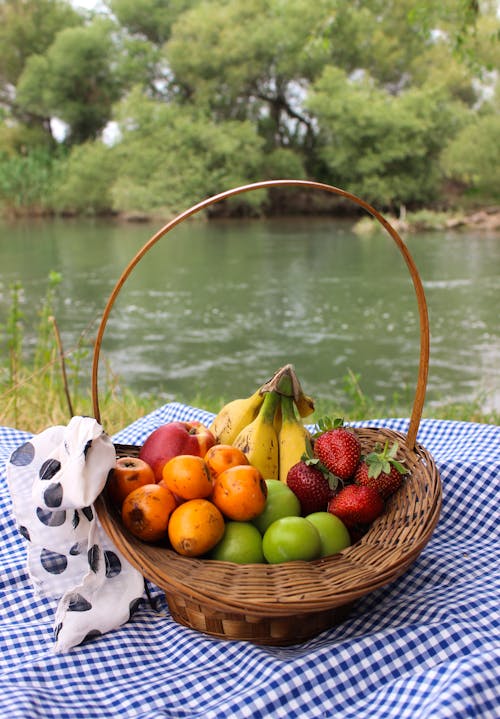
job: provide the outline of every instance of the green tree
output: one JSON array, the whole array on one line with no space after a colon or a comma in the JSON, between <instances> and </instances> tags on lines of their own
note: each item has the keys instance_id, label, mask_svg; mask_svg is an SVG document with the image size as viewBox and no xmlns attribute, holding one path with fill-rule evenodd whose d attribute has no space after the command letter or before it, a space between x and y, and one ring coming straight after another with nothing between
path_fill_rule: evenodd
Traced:
<instances>
[{"instance_id":1,"label":"green tree","mask_svg":"<svg viewBox=\"0 0 500 719\"><path fill-rule=\"evenodd\" d=\"M94 215L111 213L113 209L112 187L117 173L115 155L113 148L108 147L99 140L95 140L72 147L65 161L60 163L57 178L52 182L51 205L57 213Z\"/></svg>"},{"instance_id":2,"label":"green tree","mask_svg":"<svg viewBox=\"0 0 500 719\"><path fill-rule=\"evenodd\" d=\"M184 208L187 204L231 186L254 180L259 177L263 160L262 143L253 126L247 122L228 121L215 124L203 111L158 103L145 95L137 88L118 108L116 117L122 132L121 140L114 149L117 157L117 176L112 188L114 209L124 211L145 211L167 215Z\"/></svg>"},{"instance_id":3,"label":"green tree","mask_svg":"<svg viewBox=\"0 0 500 719\"><path fill-rule=\"evenodd\" d=\"M411 11L415 4L414 0L367 0L362 3L342 0L331 5L328 21L323 24L322 42L326 44L329 50L329 64L341 68L348 74L361 69L366 69L377 82L395 93L411 80L407 72L413 58L422 52L427 42L427 36L422 34L420 25L411 20Z\"/></svg>"},{"instance_id":4,"label":"green tree","mask_svg":"<svg viewBox=\"0 0 500 719\"><path fill-rule=\"evenodd\" d=\"M411 66L412 86L432 88L444 95L452 96L458 101L469 107L473 106L479 99L478 87L474 80L475 79L468 66L459 60L450 50L449 44L445 40L439 39L423 51L421 55L414 58Z\"/></svg>"},{"instance_id":5,"label":"green tree","mask_svg":"<svg viewBox=\"0 0 500 719\"><path fill-rule=\"evenodd\" d=\"M0 138L2 198L5 205L46 207L75 212L135 211L164 212L227 186L255 179L289 176L314 177L342 185L384 206L426 203L440 197L443 178L458 179L473 191L481 194L495 182L495 171L488 163L486 138L494 142L496 106L487 104L497 85L500 60L499 25L496 0L442 0L438 3L397 0L164 0L107 0L102 12L78 14L67 0L0 0L0 107ZM59 156L50 131L55 117L67 124L66 156ZM102 131L110 119L117 120L121 133L114 148L101 144ZM460 158L459 146L471 147L475 137L484 149L466 165Z\"/></svg>"},{"instance_id":6,"label":"green tree","mask_svg":"<svg viewBox=\"0 0 500 719\"><path fill-rule=\"evenodd\" d=\"M445 42L449 55L453 54L460 42L472 49L471 43L479 16L476 0L442 0L438 3L409 0L365 0L359 3L348 0L337 0L326 5L323 21L314 42L325 45L328 49L328 64L341 68L349 74L360 69L367 71L377 82L395 94L415 83L412 68L417 60L439 40ZM484 12L492 12L489 6Z\"/></svg>"},{"instance_id":7,"label":"green tree","mask_svg":"<svg viewBox=\"0 0 500 719\"><path fill-rule=\"evenodd\" d=\"M125 92L136 84L145 88L150 96L163 100L168 99L168 84L169 70L160 48L155 45L148 40L140 37L131 37L126 33L122 33L116 37L118 45L116 64L114 68L116 79Z\"/></svg>"},{"instance_id":8,"label":"green tree","mask_svg":"<svg viewBox=\"0 0 500 719\"><path fill-rule=\"evenodd\" d=\"M319 128L317 152L318 172L324 178L382 206L395 208L399 205L431 201L439 190L441 179L439 156L444 143L460 128L461 114L459 107L444 95L428 90L413 89L395 96L377 87L369 77L354 80L338 69L328 67L315 85L306 103L318 120Z\"/></svg>"},{"instance_id":9,"label":"green tree","mask_svg":"<svg viewBox=\"0 0 500 719\"><path fill-rule=\"evenodd\" d=\"M175 79L175 83L190 102L207 107L217 120L235 119L252 121L265 139L268 149L305 142L313 135L312 119L302 109L302 98L309 82L321 69L326 59L324 46L309 42L325 17L326 0L290 0L285 3L280 0L214 0L198 4L179 18L172 30L172 36L166 45L166 55Z\"/></svg>"},{"instance_id":10,"label":"green tree","mask_svg":"<svg viewBox=\"0 0 500 719\"><path fill-rule=\"evenodd\" d=\"M0 4L0 46L2 50L0 54L0 81L3 87L7 85L15 86L25 66L27 60L31 55L44 54L53 42L58 32L68 27L82 26L84 19L68 3L61 0L3 0Z\"/></svg>"},{"instance_id":11,"label":"green tree","mask_svg":"<svg viewBox=\"0 0 500 719\"><path fill-rule=\"evenodd\" d=\"M16 96L16 86L29 58L34 55L45 53L61 30L68 27L76 27L82 25L83 19L68 3L58 0L4 0L0 5L0 105L7 109L9 118L28 127L40 128L47 137L51 137L50 119L46 114L32 113L25 108L19 108Z\"/></svg>"},{"instance_id":12,"label":"green tree","mask_svg":"<svg viewBox=\"0 0 500 719\"><path fill-rule=\"evenodd\" d=\"M17 87L17 102L22 108L41 117L57 117L69 126L68 144L80 143L96 137L109 120L113 103L119 98L121 90L114 68L117 58L117 48L113 40L114 23L103 19L96 19L92 24L78 28L68 28L60 31L46 53L42 55L30 55Z\"/></svg>"},{"instance_id":13,"label":"green tree","mask_svg":"<svg viewBox=\"0 0 500 719\"><path fill-rule=\"evenodd\" d=\"M464 185L473 193L495 201L500 201L500 146L499 142L500 132L500 114L491 111L481 115L473 115L469 124L463 128L443 151L442 165L447 177Z\"/></svg>"},{"instance_id":14,"label":"green tree","mask_svg":"<svg viewBox=\"0 0 500 719\"><path fill-rule=\"evenodd\" d=\"M151 43L160 46L170 37L172 25L181 13L199 3L195 0L149 0L110 0L107 4L120 23L124 27L133 35L139 35L148 39Z\"/></svg>"}]
</instances>

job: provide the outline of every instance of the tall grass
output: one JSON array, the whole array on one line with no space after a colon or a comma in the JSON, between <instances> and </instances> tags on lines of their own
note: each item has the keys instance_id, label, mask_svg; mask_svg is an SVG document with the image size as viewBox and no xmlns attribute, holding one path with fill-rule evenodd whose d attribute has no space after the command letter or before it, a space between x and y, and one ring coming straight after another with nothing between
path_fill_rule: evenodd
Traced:
<instances>
[{"instance_id":1,"label":"tall grass","mask_svg":"<svg viewBox=\"0 0 500 719\"><path fill-rule=\"evenodd\" d=\"M28 330L23 309L23 288L19 282L12 283L9 289L9 303L5 320L0 326L0 339L3 360L0 366L0 424L36 433L51 425L66 424L74 414L93 415L90 388L90 377L87 385L82 378L82 366L90 351L89 340L83 332L74 347L64 348L61 339L54 312L54 303L61 277L58 273L51 272L48 278L46 294L38 314L38 325L28 333L36 337L34 351L28 352L26 345ZM154 398L137 397L120 387L118 380L108 369L105 374L103 395L100 401L101 414L106 418L106 429L110 434L155 408Z\"/></svg>"},{"instance_id":2,"label":"tall grass","mask_svg":"<svg viewBox=\"0 0 500 719\"><path fill-rule=\"evenodd\" d=\"M36 433L52 425L67 424L73 415L93 415L90 381L81 380L83 364L91 350L91 345L84 331L73 348L63 348L55 316L54 307L61 276L52 271L48 277L46 294L38 314L37 326L28 330L23 309L23 287L18 281L9 287L9 301L5 320L0 326L0 425L12 427ZM359 376L349 371L344 378L343 406L321 398L317 400L315 412L306 421L313 424L324 415L343 417L348 421L395 416L402 416L401 406L409 407L412 399L394 394L391 401L382 405L367 397L362 388ZM158 397L137 395L122 386L119 378L106 366L99 401L104 428L111 435L156 408L158 404ZM430 412L432 417L500 424L499 412L484 413L479 401L461 404L445 404ZM235 397L213 397L196 395L187 403L216 413L222 405ZM26 347L26 335L36 336L34 351L28 353Z\"/></svg>"},{"instance_id":3,"label":"tall grass","mask_svg":"<svg viewBox=\"0 0 500 719\"><path fill-rule=\"evenodd\" d=\"M58 158L47 148L37 148L23 155L17 154L0 153L0 206L3 215L42 214L50 211L49 202L50 191L58 166Z\"/></svg>"}]
</instances>

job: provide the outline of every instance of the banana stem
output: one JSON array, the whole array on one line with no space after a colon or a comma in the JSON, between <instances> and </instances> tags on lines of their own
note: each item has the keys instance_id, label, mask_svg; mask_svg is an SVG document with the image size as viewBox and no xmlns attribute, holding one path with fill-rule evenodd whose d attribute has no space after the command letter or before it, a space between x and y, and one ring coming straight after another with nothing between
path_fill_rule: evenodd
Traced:
<instances>
[{"instance_id":1,"label":"banana stem","mask_svg":"<svg viewBox=\"0 0 500 719\"><path fill-rule=\"evenodd\" d=\"M267 392L276 391L279 395L292 397L302 418L308 416L314 411L314 402L312 398L307 396L303 391L299 380L292 364L287 364L276 371L272 378L261 386L259 391L261 395Z\"/></svg>"},{"instance_id":2,"label":"banana stem","mask_svg":"<svg viewBox=\"0 0 500 719\"><path fill-rule=\"evenodd\" d=\"M273 424L278 404L280 400L280 396L275 390L267 392L260 410L259 413L260 416L263 421L269 424Z\"/></svg>"},{"instance_id":3,"label":"banana stem","mask_svg":"<svg viewBox=\"0 0 500 719\"><path fill-rule=\"evenodd\" d=\"M285 372L279 377L275 388L277 392L283 396L293 397L294 392L293 387L292 369L289 364L287 371Z\"/></svg>"},{"instance_id":4,"label":"banana stem","mask_svg":"<svg viewBox=\"0 0 500 719\"><path fill-rule=\"evenodd\" d=\"M294 409L294 402L292 396L282 395L281 398L282 422L292 422L297 421Z\"/></svg>"},{"instance_id":5,"label":"banana stem","mask_svg":"<svg viewBox=\"0 0 500 719\"><path fill-rule=\"evenodd\" d=\"M260 389L261 393L265 392L276 391L285 394L285 393L292 394L292 385L290 382L290 391L286 393L283 383L287 381L293 371L293 367L291 364L287 364L275 372L271 379L262 385Z\"/></svg>"}]
</instances>

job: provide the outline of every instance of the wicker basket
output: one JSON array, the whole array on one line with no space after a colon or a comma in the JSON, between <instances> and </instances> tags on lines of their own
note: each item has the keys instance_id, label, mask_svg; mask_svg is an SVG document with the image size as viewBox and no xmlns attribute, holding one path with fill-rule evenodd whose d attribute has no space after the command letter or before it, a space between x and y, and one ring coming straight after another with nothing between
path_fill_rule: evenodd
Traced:
<instances>
[{"instance_id":1,"label":"wicker basket","mask_svg":"<svg viewBox=\"0 0 500 719\"><path fill-rule=\"evenodd\" d=\"M144 543L134 537L124 528L116 511L107 500L105 492L97 499L97 510L102 526L118 548L145 577L164 590L172 617L181 624L213 636L227 639L248 640L261 644L284 645L302 642L344 620L357 599L391 582L408 569L428 542L438 520L441 504L441 487L439 475L432 457L416 440L426 389L429 352L429 330L426 301L418 271L406 247L395 230L374 208L350 193L325 184L298 180L275 180L238 187L202 201L176 217L155 234L132 259L118 280L105 308L95 342L92 371L92 393L95 418L101 422L98 397L98 367L102 339L111 309L124 283L137 263L159 239L184 220L215 203L238 194L257 189L281 186L290 186L329 192L351 201L363 208L382 224L397 245L405 260L414 285L420 318L420 358L417 383L407 435L384 428L356 428L364 452L369 451L378 442L398 440L400 447L400 455L410 470L409 477L400 490L390 498L385 513L374 522L367 533L351 547L333 556L309 562L292 562L275 565L260 564L242 565L217 561L182 557L169 549ZM138 454L140 447L116 444L117 455Z\"/></svg>"}]
</instances>

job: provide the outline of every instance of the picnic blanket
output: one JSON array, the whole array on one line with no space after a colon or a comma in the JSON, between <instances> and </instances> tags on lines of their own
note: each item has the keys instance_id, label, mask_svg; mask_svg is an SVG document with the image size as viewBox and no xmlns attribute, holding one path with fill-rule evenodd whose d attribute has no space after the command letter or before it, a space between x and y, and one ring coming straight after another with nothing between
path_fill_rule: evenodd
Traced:
<instances>
[{"instance_id":1,"label":"picnic blanket","mask_svg":"<svg viewBox=\"0 0 500 719\"><path fill-rule=\"evenodd\" d=\"M53 632L57 601L36 595L28 570L26 539L18 532L4 467L12 453L32 436L21 429L0 428L0 717L31 719L157 718L216 719L260 718L315 719L320 717L417 719L474 718L495 719L500 716L500 562L499 527L500 427L482 424L424 419L419 428L418 441L432 453L443 483L443 505L440 520L428 545L408 571L397 580L359 600L347 621L301 644L288 647L263 647L240 641L220 640L178 625L169 614L163 592L148 581L147 589L130 620L111 632L91 638L67 653L55 653ZM196 408L170 402L125 428L112 439L123 444L140 444L157 425L176 419L196 419L209 423L213 415ZM364 422L364 426L385 426L405 433L409 421L403 417Z\"/></svg>"}]
</instances>

